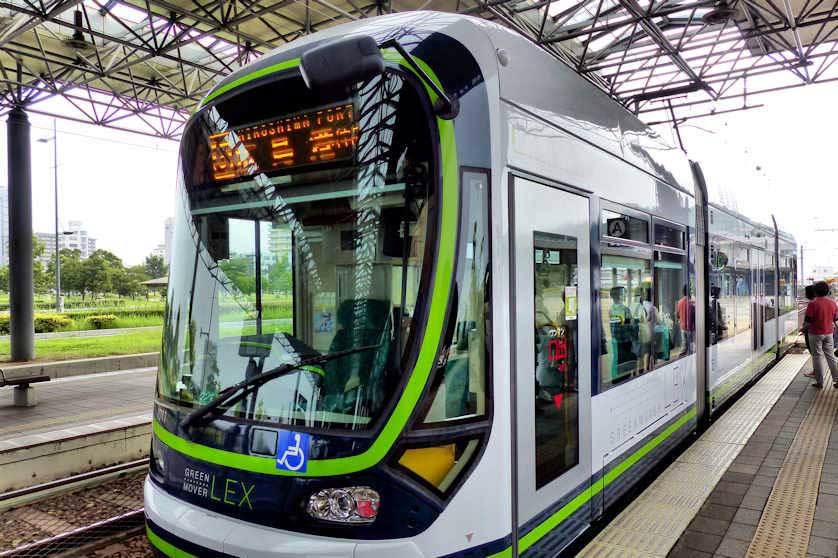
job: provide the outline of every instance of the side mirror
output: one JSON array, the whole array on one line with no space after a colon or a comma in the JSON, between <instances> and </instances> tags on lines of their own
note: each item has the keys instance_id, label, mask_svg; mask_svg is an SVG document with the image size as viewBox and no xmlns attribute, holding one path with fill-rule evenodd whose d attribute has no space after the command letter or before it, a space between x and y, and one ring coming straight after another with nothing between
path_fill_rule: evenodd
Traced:
<instances>
[{"instance_id":1,"label":"side mirror","mask_svg":"<svg viewBox=\"0 0 838 558\"><path fill-rule=\"evenodd\" d=\"M346 87L356 83L365 81L384 72L385 66L383 58L375 39L367 35L355 35L338 39L316 47L304 53L301 58L301 69L306 85L311 89Z\"/></svg>"},{"instance_id":2,"label":"side mirror","mask_svg":"<svg viewBox=\"0 0 838 558\"><path fill-rule=\"evenodd\" d=\"M243 357L258 358L266 358L270 355L274 336L271 334L265 334L255 335L242 335L239 346L238 354Z\"/></svg>"}]
</instances>

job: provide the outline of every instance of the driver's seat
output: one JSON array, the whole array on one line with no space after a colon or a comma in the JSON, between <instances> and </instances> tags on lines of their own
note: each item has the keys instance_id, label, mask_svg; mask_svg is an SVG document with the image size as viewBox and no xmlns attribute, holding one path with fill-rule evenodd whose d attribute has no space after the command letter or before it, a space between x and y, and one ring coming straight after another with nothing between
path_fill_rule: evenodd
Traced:
<instances>
[{"instance_id":1,"label":"driver's seat","mask_svg":"<svg viewBox=\"0 0 838 558\"><path fill-rule=\"evenodd\" d=\"M336 312L337 330L328 352L336 352L369 345L381 345L378 349L361 352L330 361L325 365L324 394L335 412L353 412L360 395L362 405L369 405L375 408L379 407L384 397L382 381L385 372L391 337L391 323L390 301L377 299L349 299L341 302ZM358 382L349 383L353 377L357 377Z\"/></svg>"}]
</instances>

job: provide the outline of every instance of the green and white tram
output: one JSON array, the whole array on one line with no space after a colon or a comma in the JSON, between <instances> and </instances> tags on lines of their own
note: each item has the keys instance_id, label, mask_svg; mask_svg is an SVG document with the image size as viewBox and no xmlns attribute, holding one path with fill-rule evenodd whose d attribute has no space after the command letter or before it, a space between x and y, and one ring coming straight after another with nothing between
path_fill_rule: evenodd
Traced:
<instances>
[{"instance_id":1,"label":"green and white tram","mask_svg":"<svg viewBox=\"0 0 838 558\"><path fill-rule=\"evenodd\" d=\"M160 556L322 558L555 557L701 421L778 357L797 322L794 307L794 239L710 203L699 170L627 112L560 63L516 34L483 20L443 13L411 12L353 22L294 41L229 76L212 90L186 125L180 149L178 210L153 426L152 459L144 494L148 538Z\"/></svg>"}]
</instances>

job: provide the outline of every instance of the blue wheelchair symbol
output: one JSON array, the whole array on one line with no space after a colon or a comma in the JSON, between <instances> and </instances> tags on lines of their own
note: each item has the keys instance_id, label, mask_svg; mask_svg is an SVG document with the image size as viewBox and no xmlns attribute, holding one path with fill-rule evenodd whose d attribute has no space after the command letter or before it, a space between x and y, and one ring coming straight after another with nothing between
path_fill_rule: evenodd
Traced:
<instances>
[{"instance_id":1,"label":"blue wheelchair symbol","mask_svg":"<svg viewBox=\"0 0 838 558\"><path fill-rule=\"evenodd\" d=\"M288 431L280 431L277 448L276 461L276 468L282 470L294 472L306 472L307 468L307 459L310 442L310 435L305 433Z\"/></svg>"}]
</instances>

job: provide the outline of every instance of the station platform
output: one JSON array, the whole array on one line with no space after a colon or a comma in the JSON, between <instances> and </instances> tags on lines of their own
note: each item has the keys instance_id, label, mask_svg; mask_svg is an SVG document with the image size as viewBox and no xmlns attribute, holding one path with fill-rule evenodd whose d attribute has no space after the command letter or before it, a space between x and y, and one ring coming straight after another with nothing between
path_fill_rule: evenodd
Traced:
<instances>
[{"instance_id":1,"label":"station platform","mask_svg":"<svg viewBox=\"0 0 838 558\"><path fill-rule=\"evenodd\" d=\"M37 384L39 404L32 407L13 406L12 388L0 389L0 493L28 486L101 467L145 457L150 441L150 427L156 368L152 367L63 378Z\"/></svg>"},{"instance_id":2,"label":"station platform","mask_svg":"<svg viewBox=\"0 0 838 558\"><path fill-rule=\"evenodd\" d=\"M150 416L156 372L155 367L95 374L58 379L36 385L39 403L32 407L16 407L12 405L12 388L0 389L0 449L3 442L17 440L22 437L69 429L104 421L141 415Z\"/></svg>"},{"instance_id":3,"label":"station platform","mask_svg":"<svg viewBox=\"0 0 838 558\"><path fill-rule=\"evenodd\" d=\"M838 391L829 384L823 389L815 388L801 373L812 368L807 355L791 354L776 365L691 445L637 498L600 532L578 555L582 558L830 558L838 557Z\"/></svg>"}]
</instances>

